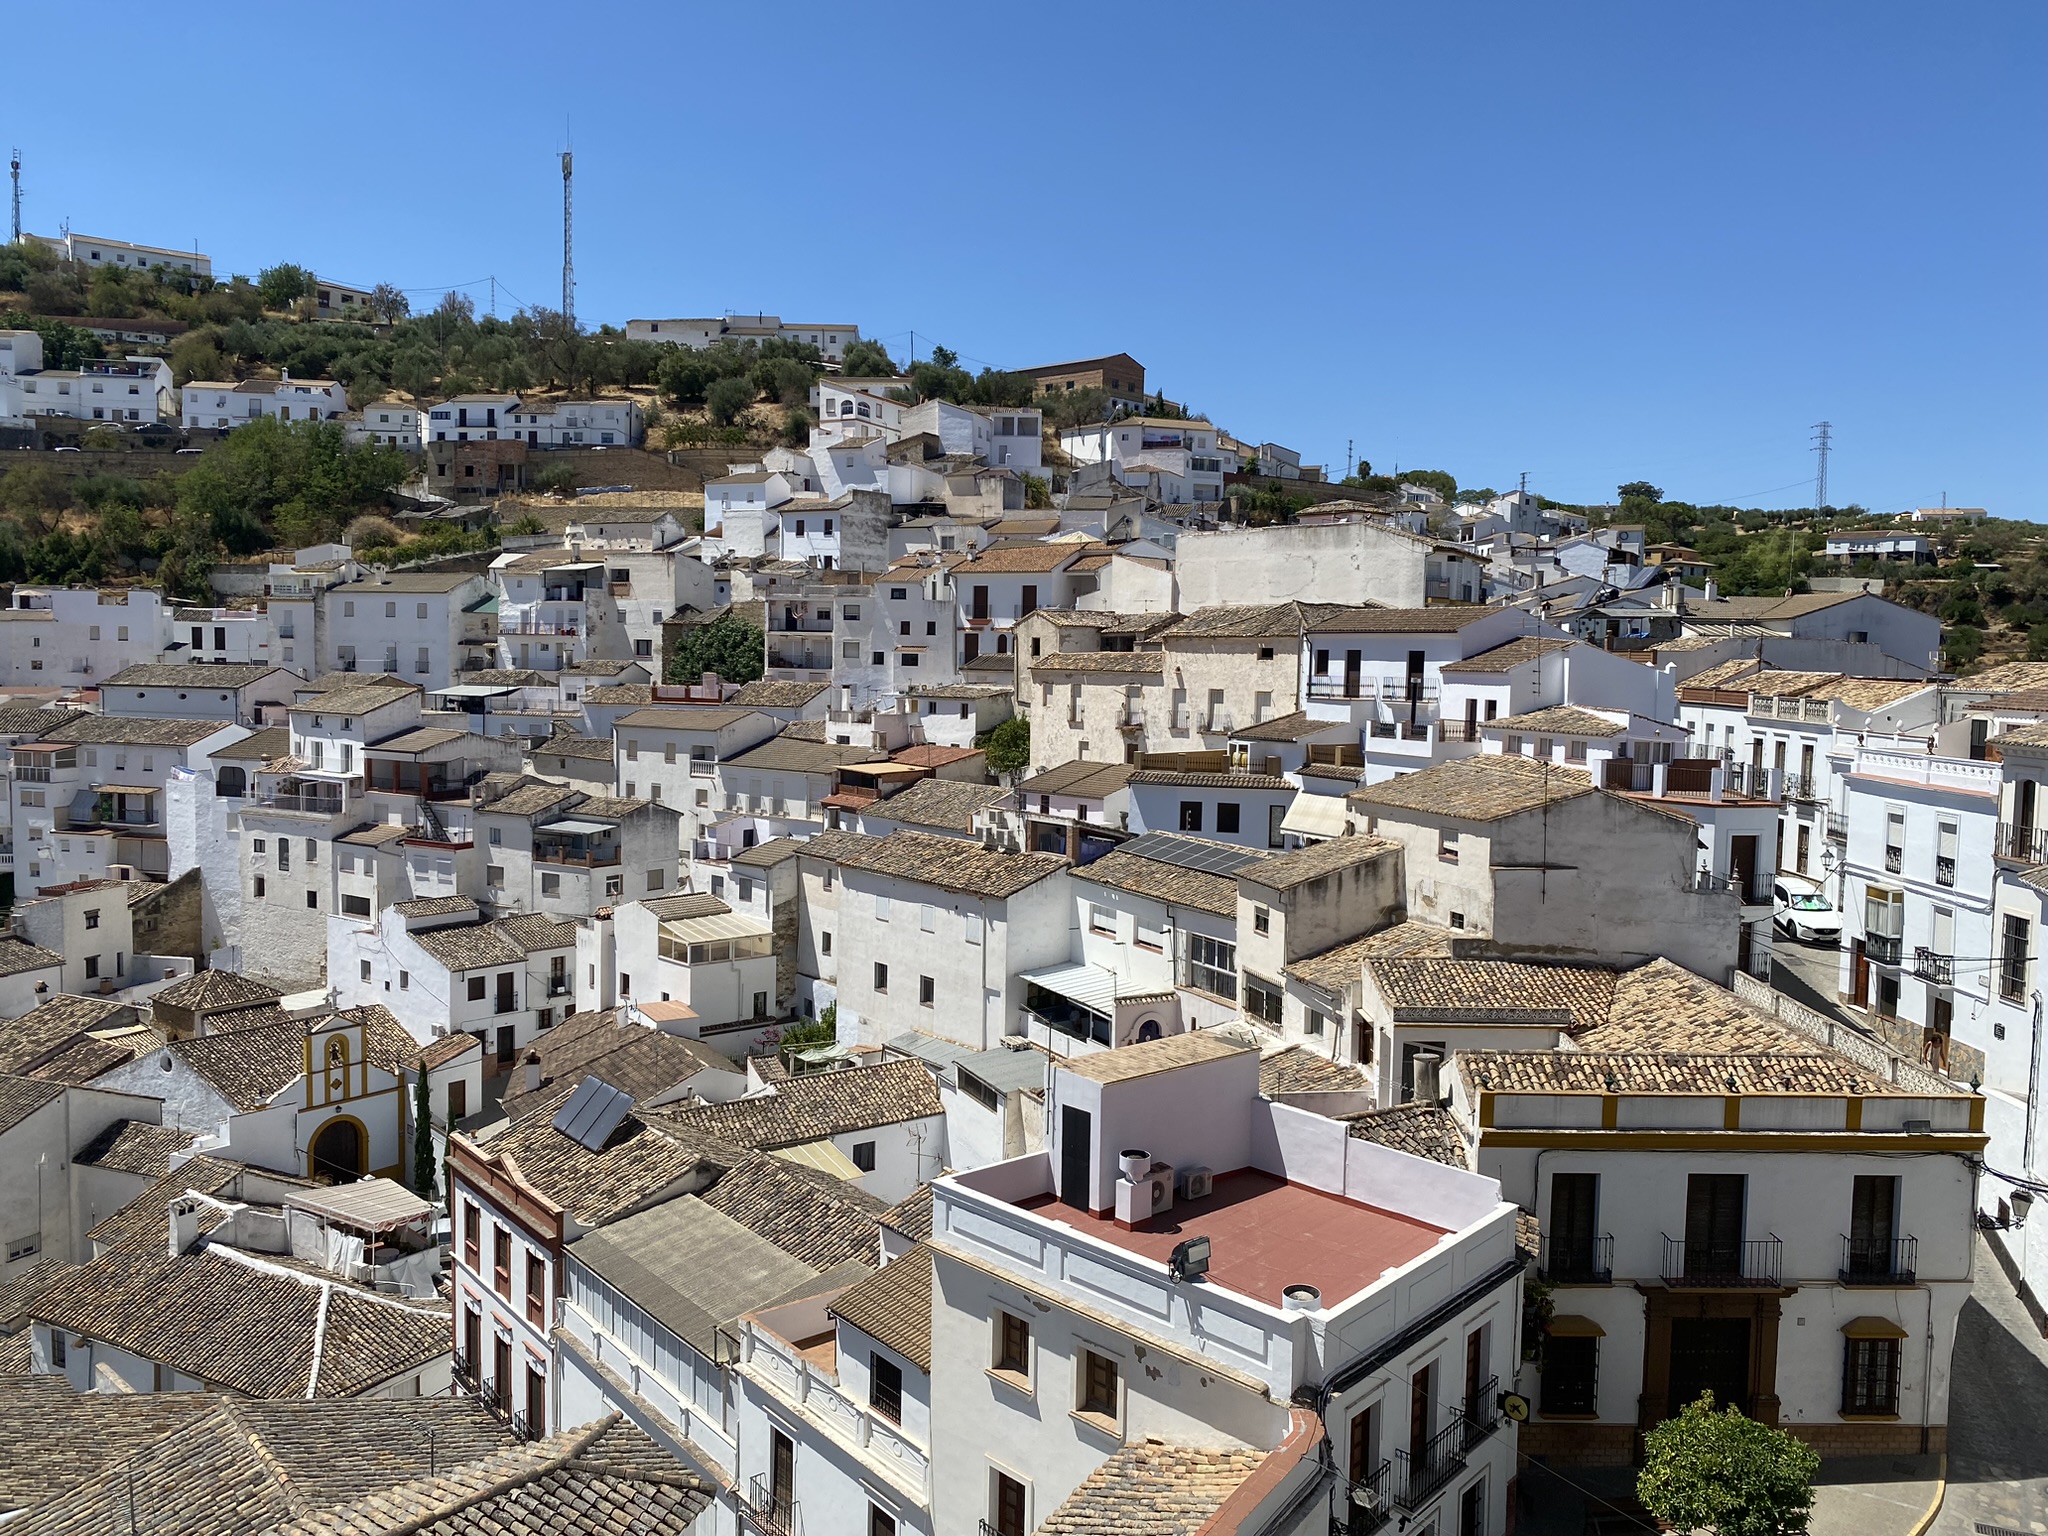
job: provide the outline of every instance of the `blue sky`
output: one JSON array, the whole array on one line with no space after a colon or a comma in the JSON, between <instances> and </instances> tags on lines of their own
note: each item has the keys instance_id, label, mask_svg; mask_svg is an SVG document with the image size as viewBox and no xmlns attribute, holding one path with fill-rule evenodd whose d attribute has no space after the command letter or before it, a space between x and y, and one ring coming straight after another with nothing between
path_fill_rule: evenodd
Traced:
<instances>
[{"instance_id":1,"label":"blue sky","mask_svg":"<svg viewBox=\"0 0 2048 1536\"><path fill-rule=\"evenodd\" d=\"M1811 497L1810 423L1833 421L1832 501L1889 510L1938 500L2048 518L2044 406L2048 7L2032 4L1302 4L1287 6L616 4L584 10L512 4L268 10L256 21L172 28L141 6L23 8L7 29L21 70L0 130L24 152L24 225L204 248L228 272L296 259L340 280L430 290L497 275L502 306L559 301L559 152L567 121L577 154L577 313L586 323L743 310L858 324L899 354L940 341L978 365L1024 365L1127 349L1155 384L1250 440L1277 439L1341 470L1348 438L1377 468L1438 466L1472 483L1594 501L1639 477L1685 499L1796 506ZM82 133L85 101L131 106L107 135Z\"/></svg>"}]
</instances>

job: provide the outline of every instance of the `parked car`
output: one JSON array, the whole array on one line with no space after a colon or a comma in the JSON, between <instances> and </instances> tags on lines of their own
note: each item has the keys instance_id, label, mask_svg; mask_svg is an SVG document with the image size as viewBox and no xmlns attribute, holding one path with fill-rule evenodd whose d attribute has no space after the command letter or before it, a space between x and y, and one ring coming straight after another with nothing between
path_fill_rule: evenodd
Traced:
<instances>
[{"instance_id":1,"label":"parked car","mask_svg":"<svg viewBox=\"0 0 2048 1536\"><path fill-rule=\"evenodd\" d=\"M1774 886L1775 925L1779 932L1795 940L1839 944L1842 932L1841 916L1830 899L1818 886L1810 886L1781 878Z\"/></svg>"},{"instance_id":2,"label":"parked car","mask_svg":"<svg viewBox=\"0 0 2048 1536\"><path fill-rule=\"evenodd\" d=\"M57 453L76 453L82 451L79 447L72 445L60 445L51 450Z\"/></svg>"},{"instance_id":3,"label":"parked car","mask_svg":"<svg viewBox=\"0 0 2048 1536\"><path fill-rule=\"evenodd\" d=\"M174 451L178 455L200 455L204 450L192 447L183 447Z\"/></svg>"}]
</instances>

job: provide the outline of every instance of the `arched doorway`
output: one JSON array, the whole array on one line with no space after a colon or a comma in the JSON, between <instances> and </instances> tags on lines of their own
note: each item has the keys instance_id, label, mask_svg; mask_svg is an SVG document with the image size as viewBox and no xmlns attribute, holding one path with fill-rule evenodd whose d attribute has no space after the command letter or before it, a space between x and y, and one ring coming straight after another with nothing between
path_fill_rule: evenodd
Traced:
<instances>
[{"instance_id":1,"label":"arched doorway","mask_svg":"<svg viewBox=\"0 0 2048 1536\"><path fill-rule=\"evenodd\" d=\"M364 1173L362 1130L355 1120L343 1117L332 1119L316 1133L309 1152L310 1172L313 1177L340 1181L352 1181Z\"/></svg>"}]
</instances>

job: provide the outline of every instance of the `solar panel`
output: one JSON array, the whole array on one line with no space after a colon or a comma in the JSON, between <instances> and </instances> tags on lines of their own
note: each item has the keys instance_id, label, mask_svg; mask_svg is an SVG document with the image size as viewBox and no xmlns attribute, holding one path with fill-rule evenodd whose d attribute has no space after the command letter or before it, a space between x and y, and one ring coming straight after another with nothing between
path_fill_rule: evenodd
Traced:
<instances>
[{"instance_id":1,"label":"solar panel","mask_svg":"<svg viewBox=\"0 0 2048 1536\"><path fill-rule=\"evenodd\" d=\"M1228 875L1262 860L1260 854L1221 843L1163 833L1147 833L1123 845L1122 851L1153 860L1200 872Z\"/></svg>"},{"instance_id":2,"label":"solar panel","mask_svg":"<svg viewBox=\"0 0 2048 1536\"><path fill-rule=\"evenodd\" d=\"M587 1076L558 1109L551 1122L553 1128L592 1152L598 1152L632 1108L631 1096L593 1076Z\"/></svg>"}]
</instances>

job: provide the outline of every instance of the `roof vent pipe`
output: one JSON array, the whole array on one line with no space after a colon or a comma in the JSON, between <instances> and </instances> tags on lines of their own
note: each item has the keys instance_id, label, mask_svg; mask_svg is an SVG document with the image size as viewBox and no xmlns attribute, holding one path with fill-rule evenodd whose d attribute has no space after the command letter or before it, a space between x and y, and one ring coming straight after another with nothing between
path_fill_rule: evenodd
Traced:
<instances>
[{"instance_id":1,"label":"roof vent pipe","mask_svg":"<svg viewBox=\"0 0 2048 1536\"><path fill-rule=\"evenodd\" d=\"M1318 1288L1309 1284L1293 1284L1284 1288L1282 1294L1283 1310L1289 1312L1306 1312L1319 1310L1321 1306L1321 1294Z\"/></svg>"},{"instance_id":2,"label":"roof vent pipe","mask_svg":"<svg viewBox=\"0 0 2048 1536\"><path fill-rule=\"evenodd\" d=\"M1435 1104L1441 1102L1440 1077L1441 1058L1435 1052L1418 1052L1413 1059L1413 1102L1424 1104Z\"/></svg>"}]
</instances>

